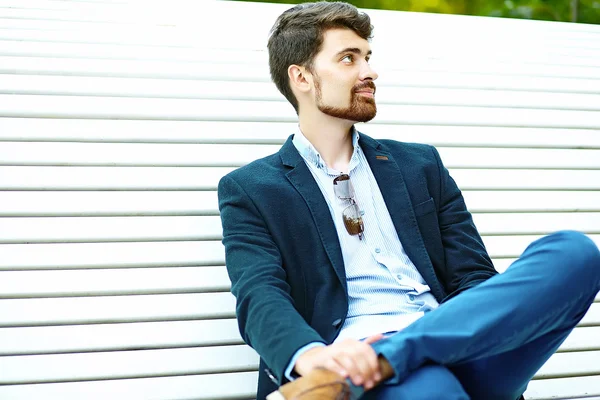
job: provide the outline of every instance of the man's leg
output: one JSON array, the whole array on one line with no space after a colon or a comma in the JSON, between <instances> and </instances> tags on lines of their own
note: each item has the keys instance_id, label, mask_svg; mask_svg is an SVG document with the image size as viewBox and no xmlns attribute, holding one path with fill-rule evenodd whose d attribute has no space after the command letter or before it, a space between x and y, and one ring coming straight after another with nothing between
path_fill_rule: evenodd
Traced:
<instances>
[{"instance_id":1,"label":"man's leg","mask_svg":"<svg viewBox=\"0 0 600 400\"><path fill-rule=\"evenodd\" d=\"M437 399L452 400L469 400L470 398L462 387L456 376L445 367L440 365L425 365L410 374L401 384L393 385L389 385L383 384L364 394L360 399L363 400L433 400Z\"/></svg>"},{"instance_id":2,"label":"man's leg","mask_svg":"<svg viewBox=\"0 0 600 400\"><path fill-rule=\"evenodd\" d=\"M373 344L374 349L389 361L396 374L389 382L396 383L404 381L411 372L428 363L440 364L460 368L456 371L462 376L465 371L475 372L479 369L490 369L486 373L478 372L481 380L489 380L497 368L499 374L511 372L514 377L503 383L515 386L506 390L512 394L524 388L535 372L552 354L584 315L600 289L600 251L590 239L577 232L563 231L543 238L531 244L519 259L505 272L457 296L398 333ZM470 382L462 382L468 393L473 388L471 384L474 378ZM523 350L527 344L535 352L529 354ZM487 362L473 363L486 358ZM496 379L506 379L498 375Z\"/></svg>"}]
</instances>

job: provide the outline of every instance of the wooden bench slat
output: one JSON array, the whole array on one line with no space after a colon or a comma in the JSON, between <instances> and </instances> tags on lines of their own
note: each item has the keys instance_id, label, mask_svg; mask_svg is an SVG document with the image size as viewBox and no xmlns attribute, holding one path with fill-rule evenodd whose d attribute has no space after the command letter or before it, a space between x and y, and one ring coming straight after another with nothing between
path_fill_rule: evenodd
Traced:
<instances>
[{"instance_id":1,"label":"wooden bench slat","mask_svg":"<svg viewBox=\"0 0 600 400\"><path fill-rule=\"evenodd\" d=\"M16 385L6 385L0 386L0 397L4 400L28 400L40 398L55 400L82 400L130 399L161 400L184 399L211 400L226 398L232 400L250 400L256 397L256 383L258 378L256 372L241 372L235 373L180 376L176 377L148 378L62 383Z\"/></svg>"},{"instance_id":2,"label":"wooden bench slat","mask_svg":"<svg viewBox=\"0 0 600 400\"><path fill-rule=\"evenodd\" d=\"M131 378L233 372L256 370L258 366L258 357L255 351L244 345L171 349L66 354L0 357L0 367L3 372L0 376L0 384L10 384L91 380L113 378Z\"/></svg>"},{"instance_id":3,"label":"wooden bench slat","mask_svg":"<svg viewBox=\"0 0 600 400\"><path fill-rule=\"evenodd\" d=\"M0 355L15 355L101 351L107 351L209 346L241 344L243 343L238 331L237 322L234 318L219 320L183 321L128 323L60 326L0 328Z\"/></svg>"},{"instance_id":4,"label":"wooden bench slat","mask_svg":"<svg viewBox=\"0 0 600 400\"><path fill-rule=\"evenodd\" d=\"M43 191L39 192L25 191L8 191L1 194L3 203L0 212L1 217L30 217L127 216L180 215L193 216L218 215L218 203L216 191L67 191ZM537 213L573 213L576 219L578 213L600 212L600 193L596 191L506 191L464 190L463 195L470 211L476 213L532 212Z\"/></svg>"},{"instance_id":5,"label":"wooden bench slat","mask_svg":"<svg viewBox=\"0 0 600 400\"><path fill-rule=\"evenodd\" d=\"M126 322L164 321L235 318L235 299L229 292L224 293L178 294L117 296L81 297L26 299L0 299L0 327L21 326L100 324Z\"/></svg>"},{"instance_id":6,"label":"wooden bench slat","mask_svg":"<svg viewBox=\"0 0 600 400\"><path fill-rule=\"evenodd\" d=\"M540 370L536 373L536 377L542 379L570 377L596 375L600 375L600 363L597 362L600 358L600 351L585 351L579 352L558 353L552 356Z\"/></svg>"},{"instance_id":7,"label":"wooden bench slat","mask_svg":"<svg viewBox=\"0 0 600 400\"><path fill-rule=\"evenodd\" d=\"M271 82L241 82L223 81L179 80L98 77L49 76L2 74L0 78L0 93L31 95L61 95L171 98L237 100L286 101ZM548 93L497 90L492 92L468 89L420 88L408 87L399 92L397 87L378 85L377 93L378 105L387 104L408 104L492 107L514 107L542 109L600 110L600 95L594 94Z\"/></svg>"},{"instance_id":8,"label":"wooden bench slat","mask_svg":"<svg viewBox=\"0 0 600 400\"><path fill-rule=\"evenodd\" d=\"M13 95L1 94L0 99L0 113L7 117L17 117L127 119L152 119L246 121L264 121L291 122L297 120L293 108L284 102L276 101L254 101L182 99L100 97L37 95ZM458 125L523 126L596 129L600 127L600 113L590 111L505 108L479 108L474 113L472 107L457 106L396 105L384 104L378 107L377 122L382 123L396 123Z\"/></svg>"},{"instance_id":9,"label":"wooden bench slat","mask_svg":"<svg viewBox=\"0 0 600 400\"><path fill-rule=\"evenodd\" d=\"M168 293L227 292L231 286L225 266L201 267L136 268L100 269L65 270L0 271L0 298L80 296Z\"/></svg>"},{"instance_id":10,"label":"wooden bench slat","mask_svg":"<svg viewBox=\"0 0 600 400\"><path fill-rule=\"evenodd\" d=\"M235 169L228 167L86 167L24 166L13 167L9 166L0 166L0 190L94 190L216 190L219 178ZM496 169L451 169L450 173L462 190L600 190L600 170L518 170Z\"/></svg>"},{"instance_id":11,"label":"wooden bench slat","mask_svg":"<svg viewBox=\"0 0 600 400\"><path fill-rule=\"evenodd\" d=\"M597 340L600 336L600 325L595 327L579 327L573 330L573 331L561 346L559 351L563 352L582 351L588 351L592 350L596 351L600 350L600 342ZM597 297L597 302L600 297L600 292Z\"/></svg>"},{"instance_id":12,"label":"wooden bench slat","mask_svg":"<svg viewBox=\"0 0 600 400\"><path fill-rule=\"evenodd\" d=\"M129 242L85 243L52 243L30 244L0 244L0 270L47 269L115 268L120 267L149 267L217 265L224 265L224 248L219 240L209 241ZM484 236L483 240L491 257L506 258L518 257L530 243L542 236L540 235L518 235L516 236ZM589 237L599 245L600 235L593 234Z\"/></svg>"},{"instance_id":13,"label":"wooden bench slat","mask_svg":"<svg viewBox=\"0 0 600 400\"><path fill-rule=\"evenodd\" d=\"M7 244L0 244L0 270L7 269L11 270L32 268L39 269L51 269L121 267L149 267L217 265L224 265L224 248L219 240L209 241L148 242L98 243Z\"/></svg>"},{"instance_id":14,"label":"wooden bench slat","mask_svg":"<svg viewBox=\"0 0 600 400\"><path fill-rule=\"evenodd\" d=\"M219 293L143 295L52 298L22 299L0 299L0 327L21 326L99 324L121 322L141 322L232 318L235 317L235 299L229 292ZM600 326L600 302L595 302L581 322L581 327L589 327Z\"/></svg>"},{"instance_id":15,"label":"wooden bench slat","mask_svg":"<svg viewBox=\"0 0 600 400\"><path fill-rule=\"evenodd\" d=\"M25 218L11 217L0 217L0 243L46 243L67 242L71 243L100 242L120 242L222 240L222 224L219 216L148 216L140 217L132 216L128 217L29 217ZM565 229L582 231L588 233L600 233L600 212L580 212L576 213L474 213L474 220L481 235L541 235Z\"/></svg>"},{"instance_id":16,"label":"wooden bench slat","mask_svg":"<svg viewBox=\"0 0 600 400\"><path fill-rule=\"evenodd\" d=\"M243 343L238 331L237 321L233 319L217 320L183 321L128 323L31 327L8 328L0 328L0 355L17 355L101 351L132 350L162 348L210 346L239 344ZM597 338L600 333L600 326L594 327L577 327L560 347L558 352L564 352L600 350Z\"/></svg>"},{"instance_id":17,"label":"wooden bench slat","mask_svg":"<svg viewBox=\"0 0 600 400\"><path fill-rule=\"evenodd\" d=\"M535 380L530 383L524 397L528 400L570 399L577 397L583 397L588 399L592 396L600 396L600 376L584 376L586 377L564 378L560 378L548 380Z\"/></svg>"},{"instance_id":18,"label":"wooden bench slat","mask_svg":"<svg viewBox=\"0 0 600 400\"><path fill-rule=\"evenodd\" d=\"M0 167L0 190L32 190L145 190L216 190L219 178L235 169L228 167L176 167L172 168L140 167L68 167Z\"/></svg>"},{"instance_id":19,"label":"wooden bench slat","mask_svg":"<svg viewBox=\"0 0 600 400\"><path fill-rule=\"evenodd\" d=\"M0 148L0 165L102 166L191 166L215 167L240 166L275 153L280 149L280 145L207 144L109 143L4 142ZM600 169L600 149L526 149L437 147L446 167L453 168L567 169Z\"/></svg>"},{"instance_id":20,"label":"wooden bench slat","mask_svg":"<svg viewBox=\"0 0 600 400\"><path fill-rule=\"evenodd\" d=\"M105 120L17 118L0 117L0 141L100 142L161 143L203 143L274 144L281 145L293 133L297 126L295 122L289 122L181 121ZM367 124L358 124L358 130L376 138L415 142L428 143L441 147L500 147L551 148L596 149L600 148L600 137L590 134L590 130L527 128L515 127L411 125L399 125L379 124L375 122Z\"/></svg>"},{"instance_id":21,"label":"wooden bench slat","mask_svg":"<svg viewBox=\"0 0 600 400\"><path fill-rule=\"evenodd\" d=\"M268 69L263 65L247 65L241 70L239 64L186 63L173 61L141 60L121 60L25 56L17 57L0 54L2 61L0 65L0 73L10 74L45 75L63 75L176 79L201 79L217 81L256 82L269 82ZM380 68L378 86L426 87L519 90L547 92L582 93L597 94L600 84L596 78L571 78L547 76L536 76L536 80L524 75L497 75L481 73L472 73L466 74L459 71L420 71L414 70L402 71Z\"/></svg>"},{"instance_id":22,"label":"wooden bench slat","mask_svg":"<svg viewBox=\"0 0 600 400\"><path fill-rule=\"evenodd\" d=\"M29 192L8 191L2 193L3 204L0 208L0 216L78 216L127 215L218 215L218 200L216 191L143 191L133 192L111 191L89 192Z\"/></svg>"}]
</instances>

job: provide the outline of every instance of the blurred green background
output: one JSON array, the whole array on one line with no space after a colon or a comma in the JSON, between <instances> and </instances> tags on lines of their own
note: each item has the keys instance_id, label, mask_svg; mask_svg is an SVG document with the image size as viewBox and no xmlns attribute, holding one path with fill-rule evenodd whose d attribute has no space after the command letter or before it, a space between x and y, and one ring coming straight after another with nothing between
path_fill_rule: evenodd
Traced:
<instances>
[{"instance_id":1,"label":"blurred green background","mask_svg":"<svg viewBox=\"0 0 600 400\"><path fill-rule=\"evenodd\" d=\"M516 18L571 22L600 24L600 0L344 0L358 7L363 8L395 10L455 14ZM242 0L246 1L259 1L273 3L300 3L312 0Z\"/></svg>"}]
</instances>

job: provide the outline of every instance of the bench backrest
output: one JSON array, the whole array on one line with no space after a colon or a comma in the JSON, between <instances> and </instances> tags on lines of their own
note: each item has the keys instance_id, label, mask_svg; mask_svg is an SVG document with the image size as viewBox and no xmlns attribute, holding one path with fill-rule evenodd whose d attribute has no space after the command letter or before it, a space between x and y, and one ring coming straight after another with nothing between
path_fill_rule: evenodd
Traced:
<instances>
[{"instance_id":1,"label":"bench backrest","mask_svg":"<svg viewBox=\"0 0 600 400\"><path fill-rule=\"evenodd\" d=\"M295 126L295 114L269 80L265 44L270 25L288 5L218 2L145 2L0 0L0 399L251 399L255 396L257 355L240 340L224 260L215 189L220 176L258 157L275 152ZM373 64L379 70L377 119L359 128L371 136L435 144L460 187L498 269L503 271L534 238L565 227L584 231L600 242L600 26L377 11L371 11L375 29ZM600 296L581 324L530 385L528 399L600 396Z\"/></svg>"}]
</instances>

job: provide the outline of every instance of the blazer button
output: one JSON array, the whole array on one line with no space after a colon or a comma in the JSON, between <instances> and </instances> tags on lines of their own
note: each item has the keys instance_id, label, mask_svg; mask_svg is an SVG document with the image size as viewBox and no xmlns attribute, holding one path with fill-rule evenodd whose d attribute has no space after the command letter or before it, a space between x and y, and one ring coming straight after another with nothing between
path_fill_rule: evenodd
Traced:
<instances>
[{"instance_id":1,"label":"blazer button","mask_svg":"<svg viewBox=\"0 0 600 400\"><path fill-rule=\"evenodd\" d=\"M332 326L336 327L336 328L341 324L342 320L343 319L337 319L332 322Z\"/></svg>"}]
</instances>

